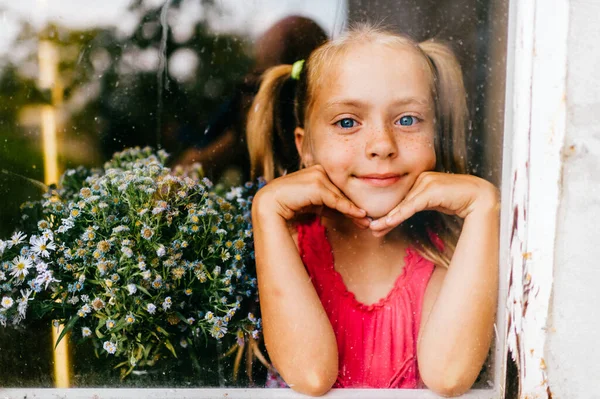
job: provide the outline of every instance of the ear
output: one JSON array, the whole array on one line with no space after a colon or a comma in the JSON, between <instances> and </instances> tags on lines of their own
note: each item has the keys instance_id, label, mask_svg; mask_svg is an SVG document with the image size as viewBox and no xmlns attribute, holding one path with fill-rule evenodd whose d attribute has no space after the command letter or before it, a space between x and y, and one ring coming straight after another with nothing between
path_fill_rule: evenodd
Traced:
<instances>
[{"instance_id":1,"label":"ear","mask_svg":"<svg viewBox=\"0 0 600 399\"><path fill-rule=\"evenodd\" d=\"M304 128L296 127L294 133L295 139L295 143L301 162L301 167L311 166L312 162L312 158L311 154L306 151L304 145L305 147L305 141L306 137Z\"/></svg>"},{"instance_id":2,"label":"ear","mask_svg":"<svg viewBox=\"0 0 600 399\"><path fill-rule=\"evenodd\" d=\"M301 158L303 157L303 145L305 132L303 128L299 127L296 127L294 131L295 143L297 151Z\"/></svg>"}]
</instances>

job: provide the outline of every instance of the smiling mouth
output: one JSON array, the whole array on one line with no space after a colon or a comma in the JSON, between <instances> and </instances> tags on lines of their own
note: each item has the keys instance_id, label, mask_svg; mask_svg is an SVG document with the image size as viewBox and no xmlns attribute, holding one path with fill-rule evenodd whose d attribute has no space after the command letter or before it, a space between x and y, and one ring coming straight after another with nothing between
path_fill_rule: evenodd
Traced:
<instances>
[{"instance_id":1,"label":"smiling mouth","mask_svg":"<svg viewBox=\"0 0 600 399\"><path fill-rule=\"evenodd\" d=\"M374 174L368 175L356 176L359 180L369 185L376 187L387 187L392 185L399 181L402 177L402 175L396 174Z\"/></svg>"}]
</instances>

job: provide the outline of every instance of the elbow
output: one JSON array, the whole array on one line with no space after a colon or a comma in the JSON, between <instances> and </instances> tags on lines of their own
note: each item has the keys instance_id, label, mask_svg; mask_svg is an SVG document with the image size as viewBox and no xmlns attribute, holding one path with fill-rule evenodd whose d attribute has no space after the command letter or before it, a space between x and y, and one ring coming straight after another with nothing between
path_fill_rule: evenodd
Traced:
<instances>
[{"instance_id":1,"label":"elbow","mask_svg":"<svg viewBox=\"0 0 600 399\"><path fill-rule=\"evenodd\" d=\"M467 392L471 387L474 381L469 378L465 378L464 375L451 372L440 372L433 376L429 376L421 374L421 377L427 388L433 391L440 396L449 397L454 397L459 396Z\"/></svg>"},{"instance_id":2,"label":"elbow","mask_svg":"<svg viewBox=\"0 0 600 399\"><path fill-rule=\"evenodd\" d=\"M333 386L337 378L337 366L334 371L330 369L326 370L322 370L314 369L304 373L297 381L290 381L288 384L293 390L303 394L316 397L326 394Z\"/></svg>"}]
</instances>

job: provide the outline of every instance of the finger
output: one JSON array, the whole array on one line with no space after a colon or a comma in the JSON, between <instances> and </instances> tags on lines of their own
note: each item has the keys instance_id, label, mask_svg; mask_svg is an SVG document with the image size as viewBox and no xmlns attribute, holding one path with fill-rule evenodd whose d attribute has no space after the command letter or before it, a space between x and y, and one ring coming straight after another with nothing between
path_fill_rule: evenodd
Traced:
<instances>
[{"instance_id":1,"label":"finger","mask_svg":"<svg viewBox=\"0 0 600 399\"><path fill-rule=\"evenodd\" d=\"M407 201L411 200L415 197L420 195L424 192L432 189L432 180L431 173L427 172L423 172L425 173L421 173L405 197L399 205ZM398 206L394 209L397 210ZM391 214L394 210L389 213Z\"/></svg>"},{"instance_id":2,"label":"finger","mask_svg":"<svg viewBox=\"0 0 600 399\"><path fill-rule=\"evenodd\" d=\"M410 199L401 203L398 207L395 212L389 214L385 219L385 224L389 226L396 226L408 219L418 212L426 210L438 210L439 202L439 198L436 199L432 190L424 190L424 191Z\"/></svg>"},{"instance_id":3,"label":"finger","mask_svg":"<svg viewBox=\"0 0 600 399\"><path fill-rule=\"evenodd\" d=\"M394 229L394 227L388 227L377 231L373 230L372 233L375 237L380 237L384 236Z\"/></svg>"},{"instance_id":4,"label":"finger","mask_svg":"<svg viewBox=\"0 0 600 399\"><path fill-rule=\"evenodd\" d=\"M393 209L386 216L381 218L384 225L390 225L394 223L394 216L409 204L414 203L415 199L421 198L423 195L427 195L427 188L423 187L424 188L415 188L415 190L411 190L407 196ZM407 216L404 220L408 219L411 216Z\"/></svg>"},{"instance_id":5,"label":"finger","mask_svg":"<svg viewBox=\"0 0 600 399\"><path fill-rule=\"evenodd\" d=\"M366 229L370 227L371 221L369 218L365 217L363 218L351 218L352 221L358 226L363 229Z\"/></svg>"},{"instance_id":6,"label":"finger","mask_svg":"<svg viewBox=\"0 0 600 399\"><path fill-rule=\"evenodd\" d=\"M362 222L361 223L361 219L351 219L352 221L356 226L362 230L365 230L369 228L369 221L366 219L362 219L362 220L366 220L367 224Z\"/></svg>"},{"instance_id":7,"label":"finger","mask_svg":"<svg viewBox=\"0 0 600 399\"><path fill-rule=\"evenodd\" d=\"M333 183L327 181L324 183L326 190L323 196L324 204L330 208L338 211L343 214L356 219L366 219L366 211L359 208L342 193Z\"/></svg>"},{"instance_id":8,"label":"finger","mask_svg":"<svg viewBox=\"0 0 600 399\"><path fill-rule=\"evenodd\" d=\"M401 202L397 205L386 215L371 222L370 228L375 231L382 231L390 227L395 227L400 224L404 220L401 220L397 223L395 223L395 219L390 219L390 217L398 213L404 205L406 203L410 201L417 196L421 195L422 192L427 189L423 185L419 183L415 183L409 192Z\"/></svg>"},{"instance_id":9,"label":"finger","mask_svg":"<svg viewBox=\"0 0 600 399\"><path fill-rule=\"evenodd\" d=\"M419 204L422 202L422 198L427 195L427 188L420 189L416 186L414 191L413 189L411 197L407 197L399 204L395 207L386 215L372 222L370 228L375 232L387 234L388 231L396 227L419 211L424 210L420 208Z\"/></svg>"},{"instance_id":10,"label":"finger","mask_svg":"<svg viewBox=\"0 0 600 399\"><path fill-rule=\"evenodd\" d=\"M325 206L333 210L335 210L345 215L351 216L355 218L360 218L365 216L364 212L357 207L350 201L346 198L341 195L330 190L324 187L320 195L319 201Z\"/></svg>"},{"instance_id":11,"label":"finger","mask_svg":"<svg viewBox=\"0 0 600 399\"><path fill-rule=\"evenodd\" d=\"M343 215L352 221L355 225L361 229L365 229L369 228L370 224L370 220L365 217L363 218L357 218L347 215ZM335 218L341 214L338 210L331 209L325 206L322 206L318 214L321 216L328 218Z\"/></svg>"},{"instance_id":12,"label":"finger","mask_svg":"<svg viewBox=\"0 0 600 399\"><path fill-rule=\"evenodd\" d=\"M413 191L410 199L408 195L386 215L372 221L370 226L371 230L376 231L383 231L387 229L396 227L410 216L406 217L406 219L396 219L395 215L402 211L402 209L406 204L411 202L413 198L414 198L422 193L420 192Z\"/></svg>"}]
</instances>

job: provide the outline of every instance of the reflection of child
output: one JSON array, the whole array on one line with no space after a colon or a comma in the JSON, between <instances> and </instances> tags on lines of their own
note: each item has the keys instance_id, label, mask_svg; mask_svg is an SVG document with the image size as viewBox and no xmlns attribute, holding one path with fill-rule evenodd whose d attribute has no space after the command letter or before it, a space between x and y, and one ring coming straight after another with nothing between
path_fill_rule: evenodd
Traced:
<instances>
[{"instance_id":1,"label":"reflection of child","mask_svg":"<svg viewBox=\"0 0 600 399\"><path fill-rule=\"evenodd\" d=\"M465 173L464 127L466 120L465 95L460 68L451 52L443 45L430 41L418 44L402 36L368 27L359 27L315 50L304 64L280 65L267 71L249 114L248 137L253 172L271 180L254 198L253 213L256 259L265 343L272 362L290 387L300 392L320 396L332 387L417 388L423 384L442 395L458 395L472 387L490 348L497 299L498 223L497 191L490 183ZM294 137L303 168L275 179L285 171L272 144L275 135Z\"/></svg>"},{"instance_id":2,"label":"reflection of child","mask_svg":"<svg viewBox=\"0 0 600 399\"><path fill-rule=\"evenodd\" d=\"M201 134L192 128L182 129L180 139L194 146L186 149L178 159L176 164L189 165L195 162L201 163L205 172L213 179L218 179L227 168L236 165L244 175L248 170L248 157L244 134L246 121L245 117L258 87L258 77L269 67L283 63L291 63L300 58L305 58L316 48L328 39L325 31L313 20L300 16L289 16L278 21L257 39L255 50L255 63L254 70L245 76L242 82L237 84L232 96L219 109ZM292 139L291 143L282 143L278 150L290 157L290 162L297 164L297 156Z\"/></svg>"}]
</instances>

